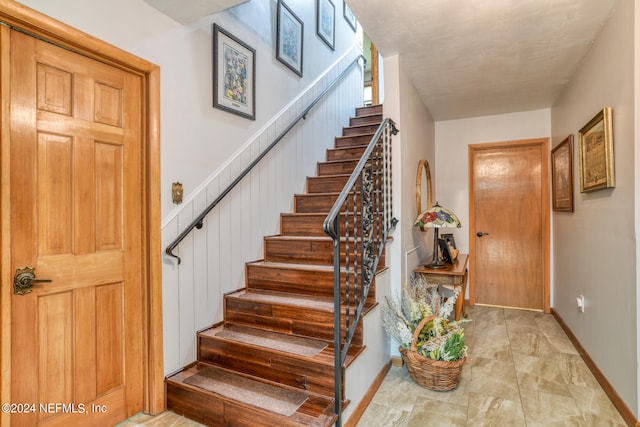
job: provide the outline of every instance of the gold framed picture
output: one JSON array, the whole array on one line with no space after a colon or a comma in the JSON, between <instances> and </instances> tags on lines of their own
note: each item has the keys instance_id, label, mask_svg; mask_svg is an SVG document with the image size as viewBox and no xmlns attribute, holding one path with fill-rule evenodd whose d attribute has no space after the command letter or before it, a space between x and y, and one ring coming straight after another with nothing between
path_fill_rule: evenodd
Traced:
<instances>
[{"instance_id":1,"label":"gold framed picture","mask_svg":"<svg viewBox=\"0 0 640 427\"><path fill-rule=\"evenodd\" d=\"M614 159L612 125L612 113L610 107L606 107L588 122L579 132L580 176L581 179L580 184L581 192L587 192L606 188L615 187Z\"/></svg>"},{"instance_id":2,"label":"gold framed picture","mask_svg":"<svg viewBox=\"0 0 640 427\"><path fill-rule=\"evenodd\" d=\"M573 141L573 135L571 134L551 150L552 182L552 202L554 211L560 211L573 212Z\"/></svg>"}]
</instances>

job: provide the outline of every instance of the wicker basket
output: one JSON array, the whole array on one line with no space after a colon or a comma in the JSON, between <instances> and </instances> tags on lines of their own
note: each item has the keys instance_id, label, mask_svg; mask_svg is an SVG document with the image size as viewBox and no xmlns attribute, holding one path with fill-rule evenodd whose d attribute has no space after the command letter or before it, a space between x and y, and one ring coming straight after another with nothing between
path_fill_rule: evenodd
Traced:
<instances>
[{"instance_id":1,"label":"wicker basket","mask_svg":"<svg viewBox=\"0 0 640 427\"><path fill-rule=\"evenodd\" d=\"M401 346L399 350L403 360L406 365L412 379L417 383L428 389L438 391L448 391L456 388L459 384L461 372L467 357L454 361L446 361L430 359L421 355L417 351L416 342L421 331L426 323L436 318L436 316L430 316L423 319L415 329L410 349L406 349Z\"/></svg>"}]
</instances>

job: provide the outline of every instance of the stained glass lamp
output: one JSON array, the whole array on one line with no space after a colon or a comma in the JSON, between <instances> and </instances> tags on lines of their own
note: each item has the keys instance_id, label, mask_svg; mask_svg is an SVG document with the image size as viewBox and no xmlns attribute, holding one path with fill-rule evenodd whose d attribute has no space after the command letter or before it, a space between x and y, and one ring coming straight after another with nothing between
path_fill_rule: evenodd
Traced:
<instances>
[{"instance_id":1,"label":"stained glass lamp","mask_svg":"<svg viewBox=\"0 0 640 427\"><path fill-rule=\"evenodd\" d=\"M414 226L430 228L434 228L434 241L432 261L425 267L436 269L445 268L446 266L441 257L439 251L438 243L439 239L439 228L461 228L461 223L455 214L449 210L440 206L437 201L436 204L422 212L417 218L414 223Z\"/></svg>"}]
</instances>

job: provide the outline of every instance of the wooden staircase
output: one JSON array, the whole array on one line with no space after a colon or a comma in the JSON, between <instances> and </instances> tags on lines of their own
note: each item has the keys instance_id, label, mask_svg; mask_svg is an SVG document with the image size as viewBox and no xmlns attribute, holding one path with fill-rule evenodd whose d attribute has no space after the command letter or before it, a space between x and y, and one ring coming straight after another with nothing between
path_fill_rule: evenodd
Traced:
<instances>
[{"instance_id":1,"label":"wooden staircase","mask_svg":"<svg viewBox=\"0 0 640 427\"><path fill-rule=\"evenodd\" d=\"M294 213L281 213L281 235L264 237L264 259L246 264L246 288L224 295L224 321L198 334L198 361L166 379L168 409L204 424L214 426L331 426L337 418L334 412L334 354L333 249L332 240L323 232L323 222L382 120L382 106L358 108L340 137L335 138L335 148L327 150L327 160L318 164L316 176L307 178L307 193L294 195ZM362 321L360 321L343 372L363 349ZM367 301L369 308L375 304L375 282L371 286ZM343 241L341 255L345 258L346 246ZM343 407L347 402L342 388ZM355 246L352 242L349 246L351 252ZM379 269L385 266L382 258Z\"/></svg>"}]
</instances>

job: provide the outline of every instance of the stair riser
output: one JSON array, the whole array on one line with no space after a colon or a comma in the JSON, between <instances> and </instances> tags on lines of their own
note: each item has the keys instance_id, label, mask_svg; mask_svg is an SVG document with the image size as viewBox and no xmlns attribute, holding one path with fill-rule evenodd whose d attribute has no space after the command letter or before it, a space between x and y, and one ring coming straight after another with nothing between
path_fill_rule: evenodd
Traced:
<instances>
[{"instance_id":1,"label":"stair riser","mask_svg":"<svg viewBox=\"0 0 640 427\"><path fill-rule=\"evenodd\" d=\"M364 116L354 117L350 118L350 126L358 126L363 125L374 124L379 126L383 119L382 114L374 114L376 115Z\"/></svg>"},{"instance_id":2,"label":"stair riser","mask_svg":"<svg viewBox=\"0 0 640 427\"><path fill-rule=\"evenodd\" d=\"M292 215L281 215L281 234L287 236L308 236L323 237L327 236L323 229L323 223L326 218L326 214L309 215L300 216ZM344 231L346 221L345 216L341 215L340 229ZM354 219L353 215L349 215L349 225L351 231L354 226ZM358 222L356 221L355 226L358 227Z\"/></svg>"},{"instance_id":3,"label":"stair riser","mask_svg":"<svg viewBox=\"0 0 640 427\"><path fill-rule=\"evenodd\" d=\"M283 214L281 217L281 235L290 236L311 236L322 237L327 236L323 229L323 224L327 214L315 214L299 215ZM360 226L359 217L354 218L353 214L348 215L349 229L350 237L354 234L353 229L358 230ZM347 218L344 214L340 216L340 230L344 233Z\"/></svg>"},{"instance_id":4,"label":"stair riser","mask_svg":"<svg viewBox=\"0 0 640 427\"><path fill-rule=\"evenodd\" d=\"M265 261L298 263L307 264L333 265L334 253L333 242L329 240L325 241L316 241L312 240L306 241L278 239L265 239ZM349 257L351 261L361 256L362 250L361 245L355 245L352 240L349 244ZM346 245L343 241L340 246L340 259L343 264L346 258ZM383 258L379 261L384 267L384 251Z\"/></svg>"},{"instance_id":5,"label":"stair riser","mask_svg":"<svg viewBox=\"0 0 640 427\"><path fill-rule=\"evenodd\" d=\"M378 130L379 124L367 124L369 125L351 126L343 128L343 136L349 136L367 134L374 133Z\"/></svg>"},{"instance_id":6,"label":"stair riser","mask_svg":"<svg viewBox=\"0 0 640 427\"><path fill-rule=\"evenodd\" d=\"M261 264L248 264L246 271L246 287L250 289L280 292L289 292L304 295L308 295L329 298L333 298L334 293L333 290L334 284L333 271L299 270L294 270L282 267L268 267ZM375 277L370 286L368 297L373 300L375 294ZM344 301L344 295L345 277L343 272L341 279L342 298ZM350 277L350 285L353 286L353 277Z\"/></svg>"},{"instance_id":7,"label":"stair riser","mask_svg":"<svg viewBox=\"0 0 640 427\"><path fill-rule=\"evenodd\" d=\"M333 342L333 313L301 307L286 306L264 302L249 301L229 295L225 299L225 322L229 324L235 324L262 328L278 332L315 338ZM362 322L360 322L356 330L353 340L353 345L362 345L363 340L362 333Z\"/></svg>"},{"instance_id":8,"label":"stair riser","mask_svg":"<svg viewBox=\"0 0 640 427\"><path fill-rule=\"evenodd\" d=\"M338 197L339 193L336 192L328 194L320 193L304 194L296 195L294 202L294 213L303 213L328 215ZM343 205L340 212L345 212L347 206ZM359 192L355 192L357 198L359 201L361 196ZM353 192L349 198L353 199Z\"/></svg>"},{"instance_id":9,"label":"stair riser","mask_svg":"<svg viewBox=\"0 0 640 427\"><path fill-rule=\"evenodd\" d=\"M383 112L383 106L381 105L373 105L375 106L360 107L356 108L356 117L360 117L364 115L377 114L382 114Z\"/></svg>"},{"instance_id":10,"label":"stair riser","mask_svg":"<svg viewBox=\"0 0 640 427\"><path fill-rule=\"evenodd\" d=\"M358 135L352 136L343 136L335 138L335 148L346 148L362 146L368 146L374 136L374 132L369 134Z\"/></svg>"},{"instance_id":11,"label":"stair riser","mask_svg":"<svg viewBox=\"0 0 640 427\"><path fill-rule=\"evenodd\" d=\"M271 268L256 264L249 264L246 271L247 281L247 287L253 289L277 291L278 292L290 292L305 295L313 295L324 297L333 298L333 271L323 272L308 270L293 270L281 268Z\"/></svg>"},{"instance_id":12,"label":"stair riser","mask_svg":"<svg viewBox=\"0 0 640 427\"><path fill-rule=\"evenodd\" d=\"M366 149L366 146L359 147L348 148L338 149L327 149L327 161L344 160L359 160Z\"/></svg>"},{"instance_id":13,"label":"stair riser","mask_svg":"<svg viewBox=\"0 0 640 427\"><path fill-rule=\"evenodd\" d=\"M175 413L209 426L268 427L278 426L287 427L298 427L302 425L332 425L329 410L322 405L327 405L326 401L321 401L321 398L311 397L304 405L308 412L316 414L324 414L319 416L312 416L304 414L296 415L290 419L273 412L261 410L254 407L232 402L212 393L207 393L191 387L168 382L166 387L167 395L167 409ZM333 404L328 408L333 412Z\"/></svg>"},{"instance_id":14,"label":"stair riser","mask_svg":"<svg viewBox=\"0 0 640 427\"><path fill-rule=\"evenodd\" d=\"M339 194L335 193L333 194L328 194L296 195L294 202L294 212L299 213L324 213L326 216L330 211Z\"/></svg>"},{"instance_id":15,"label":"stair riser","mask_svg":"<svg viewBox=\"0 0 640 427\"><path fill-rule=\"evenodd\" d=\"M312 241L284 240L267 240L265 242L265 261L284 262L295 262L307 264L318 264L333 265L333 244L331 240L323 241ZM351 254L353 257L353 248L351 248ZM341 250L344 251L344 245Z\"/></svg>"},{"instance_id":16,"label":"stair riser","mask_svg":"<svg viewBox=\"0 0 640 427\"><path fill-rule=\"evenodd\" d=\"M233 370L329 397L333 395L333 366L299 358L287 356L286 354L262 348L258 351L255 347L221 339L199 336L199 361Z\"/></svg>"},{"instance_id":17,"label":"stair riser","mask_svg":"<svg viewBox=\"0 0 640 427\"><path fill-rule=\"evenodd\" d=\"M351 176L347 175L339 175L337 176L332 176L310 177L307 178L307 193L311 194L324 193L340 193ZM359 180L356 186L356 191L360 191Z\"/></svg>"},{"instance_id":18,"label":"stair riser","mask_svg":"<svg viewBox=\"0 0 640 427\"><path fill-rule=\"evenodd\" d=\"M294 201L294 213L314 213L327 215L330 211L335 203L339 194L339 193L324 194L322 193L304 194L296 195ZM341 213L346 210L346 206L342 205ZM361 196L357 191L356 196L359 200ZM349 196L353 198L353 195Z\"/></svg>"},{"instance_id":19,"label":"stair riser","mask_svg":"<svg viewBox=\"0 0 640 427\"><path fill-rule=\"evenodd\" d=\"M358 164L358 160L346 160L348 161L328 162L319 163L317 169L317 176L338 175L345 174L350 175Z\"/></svg>"},{"instance_id":20,"label":"stair riser","mask_svg":"<svg viewBox=\"0 0 640 427\"><path fill-rule=\"evenodd\" d=\"M307 215L301 216L281 215L281 223L280 227L282 235L295 236L327 236L323 229L323 223L326 215L318 214L320 215Z\"/></svg>"}]
</instances>

